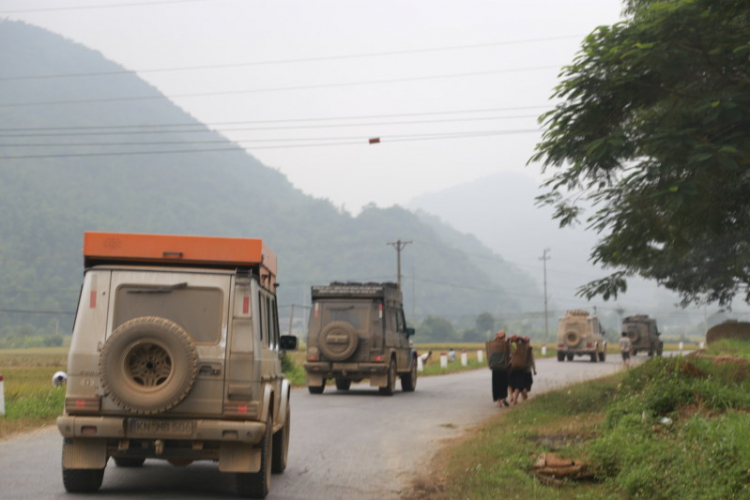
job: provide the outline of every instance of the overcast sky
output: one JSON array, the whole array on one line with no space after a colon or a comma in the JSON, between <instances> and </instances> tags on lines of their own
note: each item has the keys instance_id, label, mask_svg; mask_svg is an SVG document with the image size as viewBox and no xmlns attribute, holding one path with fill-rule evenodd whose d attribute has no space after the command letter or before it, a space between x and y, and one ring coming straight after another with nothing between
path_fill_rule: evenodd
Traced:
<instances>
[{"instance_id":1,"label":"overcast sky","mask_svg":"<svg viewBox=\"0 0 750 500\"><path fill-rule=\"evenodd\" d=\"M598 25L613 24L620 19L621 0L362 1L350 0L259 1L251 0L0 0L0 17L22 20L48 29L87 46L140 75L190 114L236 141L266 165L281 170L295 186L316 197L328 199L355 215L368 202L385 207L497 172L517 171L540 177L538 166L525 166L540 135L536 117L550 106L549 98L561 67L571 62L584 37ZM380 138L380 144L368 144L371 138Z\"/></svg>"}]
</instances>

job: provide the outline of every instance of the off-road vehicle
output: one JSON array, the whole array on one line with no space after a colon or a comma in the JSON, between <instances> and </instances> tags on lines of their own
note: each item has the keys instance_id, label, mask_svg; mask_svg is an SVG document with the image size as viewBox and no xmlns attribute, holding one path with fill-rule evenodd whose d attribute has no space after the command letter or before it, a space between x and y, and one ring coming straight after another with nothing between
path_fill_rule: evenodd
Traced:
<instances>
[{"instance_id":1,"label":"off-road vehicle","mask_svg":"<svg viewBox=\"0 0 750 500\"><path fill-rule=\"evenodd\" d=\"M103 233L87 232L84 236L84 275L68 360L68 374L64 413L56 422L63 437L62 471L64 487L70 492L94 492L100 487L109 457L120 467L141 467L146 459L162 459L181 467L199 459L218 462L219 471L236 474L237 491L242 497L264 498L269 491L271 474L285 471L290 433L289 384L281 371L280 350L296 348L296 337L280 336L276 300L276 257L260 240L254 239Z\"/></svg>"},{"instance_id":2,"label":"off-road vehicle","mask_svg":"<svg viewBox=\"0 0 750 500\"><path fill-rule=\"evenodd\" d=\"M407 327L403 310L402 294L396 283L344 283L334 282L327 286L312 286L312 308L309 323L305 369L307 373L308 392L321 395L328 379L334 379L337 389L343 391L349 390L352 383L366 379L384 395L392 395L395 390L396 377L400 377L402 390L408 392L415 391L417 379L417 355L409 340L415 330Z\"/></svg>"},{"instance_id":3,"label":"off-road vehicle","mask_svg":"<svg viewBox=\"0 0 750 500\"><path fill-rule=\"evenodd\" d=\"M559 320L557 338L557 359L561 362L565 360L572 361L575 356L590 356L591 362L606 361L606 342L604 338L604 331L597 317L584 310L570 310Z\"/></svg>"},{"instance_id":4,"label":"off-road vehicle","mask_svg":"<svg viewBox=\"0 0 750 500\"><path fill-rule=\"evenodd\" d=\"M663 342L660 338L660 333L658 330L656 320L646 315L635 315L624 318L622 325L622 332L627 334L631 341L632 347L632 355L634 356L639 352L648 352L648 356L656 355L661 356L663 352Z\"/></svg>"}]
</instances>

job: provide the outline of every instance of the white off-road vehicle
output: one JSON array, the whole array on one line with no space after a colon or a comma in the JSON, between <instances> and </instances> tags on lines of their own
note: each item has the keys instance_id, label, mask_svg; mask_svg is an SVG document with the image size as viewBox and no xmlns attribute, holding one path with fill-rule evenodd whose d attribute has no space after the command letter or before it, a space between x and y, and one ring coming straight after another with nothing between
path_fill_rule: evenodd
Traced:
<instances>
[{"instance_id":1,"label":"white off-road vehicle","mask_svg":"<svg viewBox=\"0 0 750 500\"><path fill-rule=\"evenodd\" d=\"M570 310L559 320L557 338L557 359L561 362L565 360L572 361L575 356L589 356L592 362L605 361L607 345L604 335L604 330L597 317L584 310Z\"/></svg>"},{"instance_id":2,"label":"white off-road vehicle","mask_svg":"<svg viewBox=\"0 0 750 500\"><path fill-rule=\"evenodd\" d=\"M69 355L64 414L56 422L63 437L62 466L63 483L68 492L92 492L100 488L109 457L120 467L142 467L146 459L162 459L180 467L197 460L216 461L221 472L235 473L238 493L243 497L262 498L268 494L272 472L281 473L286 467L290 430L290 387L281 370L280 352L296 348L296 337L280 336L276 300L276 257L260 240L252 239L105 233L86 233L84 237L84 276Z\"/></svg>"}]
</instances>

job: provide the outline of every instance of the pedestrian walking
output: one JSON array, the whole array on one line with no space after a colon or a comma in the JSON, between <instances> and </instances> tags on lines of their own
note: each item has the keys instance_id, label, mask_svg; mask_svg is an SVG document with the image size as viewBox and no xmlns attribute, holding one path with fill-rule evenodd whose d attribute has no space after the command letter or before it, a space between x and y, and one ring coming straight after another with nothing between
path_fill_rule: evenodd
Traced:
<instances>
[{"instance_id":1,"label":"pedestrian walking","mask_svg":"<svg viewBox=\"0 0 750 500\"><path fill-rule=\"evenodd\" d=\"M622 332L622 335L619 341L620 350L623 362L626 368L629 367L632 348L632 343L626 332Z\"/></svg>"},{"instance_id":2,"label":"pedestrian walking","mask_svg":"<svg viewBox=\"0 0 750 500\"><path fill-rule=\"evenodd\" d=\"M529 352L527 343L520 337L514 335L510 337L511 359L511 364L509 378L511 404L517 404L519 396L526 385L526 373L529 363Z\"/></svg>"},{"instance_id":3,"label":"pedestrian walking","mask_svg":"<svg viewBox=\"0 0 750 500\"><path fill-rule=\"evenodd\" d=\"M486 343L487 357L489 367L492 373L492 397L497 406L501 408L509 406L508 400L508 372L510 365L510 353L509 344L504 331L499 330L493 340Z\"/></svg>"},{"instance_id":4,"label":"pedestrian walking","mask_svg":"<svg viewBox=\"0 0 750 500\"><path fill-rule=\"evenodd\" d=\"M527 362L522 383L521 394L523 400L528 400L528 394L531 390L533 383L533 376L536 376L537 372L536 371L535 362L532 345L531 345L529 337L523 337L524 343L528 353L527 358Z\"/></svg>"}]
</instances>

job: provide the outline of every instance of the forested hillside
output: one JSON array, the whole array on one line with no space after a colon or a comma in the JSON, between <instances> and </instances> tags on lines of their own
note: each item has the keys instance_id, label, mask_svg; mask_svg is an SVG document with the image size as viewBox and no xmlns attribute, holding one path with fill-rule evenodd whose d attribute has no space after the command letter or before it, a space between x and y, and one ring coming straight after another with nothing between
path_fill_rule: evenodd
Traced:
<instances>
[{"instance_id":1,"label":"forested hillside","mask_svg":"<svg viewBox=\"0 0 750 500\"><path fill-rule=\"evenodd\" d=\"M84 230L210 235L264 238L279 257L281 316L287 316L290 305L306 303L310 285L337 280L396 280L396 251L386 243L399 239L413 241L403 252L407 310L418 318L434 313L451 318L487 311L499 316L521 306L512 293L515 279L528 291L530 280L499 257L490 261L491 271L453 242L448 228L438 232L406 209L369 207L356 217L336 209L329 201L309 197L290 184L282 174L259 163L255 158L192 118L141 78L91 50L44 30L23 23L0 20L0 167L0 331L3 335L70 329L82 271L81 243Z\"/></svg>"}]
</instances>

